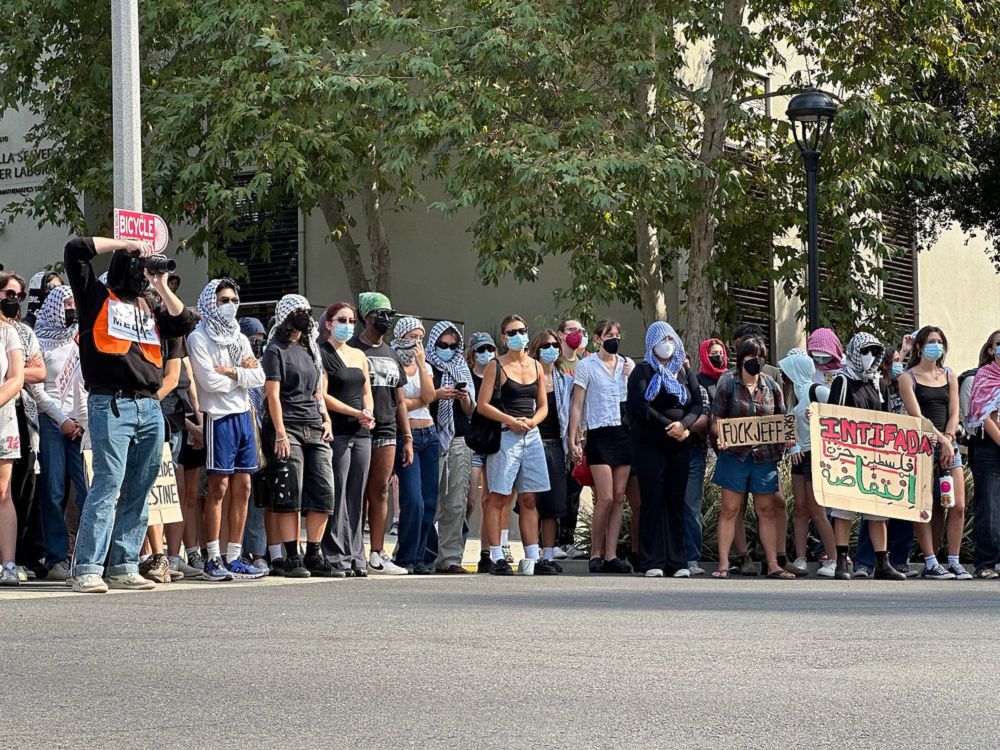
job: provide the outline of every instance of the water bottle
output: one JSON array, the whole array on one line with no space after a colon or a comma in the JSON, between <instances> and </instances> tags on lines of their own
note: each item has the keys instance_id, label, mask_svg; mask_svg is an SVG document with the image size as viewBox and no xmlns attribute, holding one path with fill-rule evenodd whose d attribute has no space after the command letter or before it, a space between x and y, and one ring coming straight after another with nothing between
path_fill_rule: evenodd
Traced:
<instances>
[{"instance_id":1,"label":"water bottle","mask_svg":"<svg viewBox=\"0 0 1000 750\"><path fill-rule=\"evenodd\" d=\"M940 502L942 508L949 509L955 507L955 501L953 489L953 480L950 474L946 474L941 476L939 480Z\"/></svg>"}]
</instances>

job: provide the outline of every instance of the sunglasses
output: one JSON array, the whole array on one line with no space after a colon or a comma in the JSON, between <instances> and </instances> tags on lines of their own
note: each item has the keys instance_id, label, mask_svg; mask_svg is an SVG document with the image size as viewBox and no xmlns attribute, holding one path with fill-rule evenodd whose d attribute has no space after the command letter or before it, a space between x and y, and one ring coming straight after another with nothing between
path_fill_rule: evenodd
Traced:
<instances>
[{"instance_id":1,"label":"sunglasses","mask_svg":"<svg viewBox=\"0 0 1000 750\"><path fill-rule=\"evenodd\" d=\"M16 292L13 290L8 289L3 291L4 298L9 299L16 299L22 303L26 298L26 294L23 292Z\"/></svg>"},{"instance_id":2,"label":"sunglasses","mask_svg":"<svg viewBox=\"0 0 1000 750\"><path fill-rule=\"evenodd\" d=\"M397 316L397 312L393 310L389 309L380 309L373 312L378 317L389 318L393 318Z\"/></svg>"},{"instance_id":3,"label":"sunglasses","mask_svg":"<svg viewBox=\"0 0 1000 750\"><path fill-rule=\"evenodd\" d=\"M539 350L548 349L550 348L557 349L559 348L560 344L556 342L547 342L549 343L540 344L538 347Z\"/></svg>"},{"instance_id":4,"label":"sunglasses","mask_svg":"<svg viewBox=\"0 0 1000 750\"><path fill-rule=\"evenodd\" d=\"M355 324L355 319L347 317L338 317L330 319L334 322L341 324L351 324L351 325Z\"/></svg>"},{"instance_id":5,"label":"sunglasses","mask_svg":"<svg viewBox=\"0 0 1000 750\"><path fill-rule=\"evenodd\" d=\"M506 336L511 337L511 336L522 335L527 333L527 328L525 327L514 329L510 329L504 332Z\"/></svg>"},{"instance_id":6,"label":"sunglasses","mask_svg":"<svg viewBox=\"0 0 1000 750\"><path fill-rule=\"evenodd\" d=\"M876 355L882 353L882 348L877 346L871 345L873 346L866 346L860 350L862 354Z\"/></svg>"},{"instance_id":7,"label":"sunglasses","mask_svg":"<svg viewBox=\"0 0 1000 750\"><path fill-rule=\"evenodd\" d=\"M438 349L443 349L441 350L449 349L454 351L459 349L459 343L454 343L448 344L441 342L437 342L435 346Z\"/></svg>"},{"instance_id":8,"label":"sunglasses","mask_svg":"<svg viewBox=\"0 0 1000 750\"><path fill-rule=\"evenodd\" d=\"M474 349L475 353L480 354L488 352L496 352L496 347L492 345L486 344Z\"/></svg>"}]
</instances>

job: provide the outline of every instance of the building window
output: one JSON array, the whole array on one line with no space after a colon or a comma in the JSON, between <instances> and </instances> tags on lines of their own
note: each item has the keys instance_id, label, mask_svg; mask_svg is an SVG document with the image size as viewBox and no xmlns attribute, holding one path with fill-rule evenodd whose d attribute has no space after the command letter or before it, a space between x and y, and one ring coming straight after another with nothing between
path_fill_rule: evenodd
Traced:
<instances>
[{"instance_id":1,"label":"building window","mask_svg":"<svg viewBox=\"0 0 1000 750\"><path fill-rule=\"evenodd\" d=\"M271 192L259 200L249 199L238 204L239 218L234 228L241 238L234 241L217 240L215 257L225 257L225 263L210 263L209 271L212 278L227 274L224 265L238 264L243 270L243 275L237 279L240 286L241 314L258 316L266 323L279 299L286 294L299 292L299 221L297 203L284 191L273 186ZM244 175L239 180L241 184L247 184L253 175Z\"/></svg>"},{"instance_id":2,"label":"building window","mask_svg":"<svg viewBox=\"0 0 1000 750\"><path fill-rule=\"evenodd\" d=\"M742 287L730 284L727 289L727 293L731 302L738 311L736 325L753 324L759 325L764 332L769 361L776 362L776 354L773 350L774 328L773 286L770 281L765 280L753 288Z\"/></svg>"},{"instance_id":3,"label":"building window","mask_svg":"<svg viewBox=\"0 0 1000 750\"><path fill-rule=\"evenodd\" d=\"M884 259L882 265L886 273L882 283L882 297L895 305L897 309L893 322L901 333L909 333L918 328L917 269L916 235L913 215L906 210L894 210L886 213L883 218L887 230L882 240L897 251L893 257Z\"/></svg>"}]
</instances>

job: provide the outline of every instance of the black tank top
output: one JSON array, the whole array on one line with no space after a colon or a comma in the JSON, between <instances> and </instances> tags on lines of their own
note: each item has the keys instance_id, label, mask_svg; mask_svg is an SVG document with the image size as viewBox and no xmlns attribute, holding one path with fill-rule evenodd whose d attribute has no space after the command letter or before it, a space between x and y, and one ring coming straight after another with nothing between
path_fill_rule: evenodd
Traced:
<instances>
[{"instance_id":1,"label":"black tank top","mask_svg":"<svg viewBox=\"0 0 1000 750\"><path fill-rule=\"evenodd\" d=\"M537 380L527 384L522 384L513 380L508 376L506 380L502 385L500 394L502 410L507 414L514 417L532 417L535 412L535 396L537 392Z\"/></svg>"},{"instance_id":2,"label":"black tank top","mask_svg":"<svg viewBox=\"0 0 1000 750\"><path fill-rule=\"evenodd\" d=\"M923 416L931 421L939 432L944 432L947 426L950 400L950 387L948 382L941 386L927 386L919 383L911 372L910 374L914 387L914 394Z\"/></svg>"},{"instance_id":3,"label":"black tank top","mask_svg":"<svg viewBox=\"0 0 1000 750\"><path fill-rule=\"evenodd\" d=\"M361 368L348 366L328 342L324 342L320 349L327 376L327 393L352 408L362 409L364 389L366 378ZM330 412L332 432L335 435L355 435L361 431L359 421L353 417L335 412Z\"/></svg>"},{"instance_id":4,"label":"black tank top","mask_svg":"<svg viewBox=\"0 0 1000 750\"><path fill-rule=\"evenodd\" d=\"M555 399L555 393L554 390L547 393L548 412L546 417L539 425L540 436L544 441L561 440L560 427Z\"/></svg>"}]
</instances>

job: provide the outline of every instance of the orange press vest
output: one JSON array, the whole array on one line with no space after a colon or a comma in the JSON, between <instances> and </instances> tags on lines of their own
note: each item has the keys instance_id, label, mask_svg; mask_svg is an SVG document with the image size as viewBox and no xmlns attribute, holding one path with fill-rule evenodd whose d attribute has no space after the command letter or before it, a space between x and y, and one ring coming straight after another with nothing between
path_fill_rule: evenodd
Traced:
<instances>
[{"instance_id":1,"label":"orange press vest","mask_svg":"<svg viewBox=\"0 0 1000 750\"><path fill-rule=\"evenodd\" d=\"M162 367L162 351L160 346L156 344L134 342L117 338L109 334L109 306L111 301L119 302L120 301L109 289L108 294L109 298L103 305L94 325L93 332L94 340L97 350L105 354L122 356L128 353L134 343L138 343L145 359L158 367Z\"/></svg>"}]
</instances>

